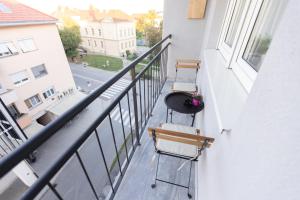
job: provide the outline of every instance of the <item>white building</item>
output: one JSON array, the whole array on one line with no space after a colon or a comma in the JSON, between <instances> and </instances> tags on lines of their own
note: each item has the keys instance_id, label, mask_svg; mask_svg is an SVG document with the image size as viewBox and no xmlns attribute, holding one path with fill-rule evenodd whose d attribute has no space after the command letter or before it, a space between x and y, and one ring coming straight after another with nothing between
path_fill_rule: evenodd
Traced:
<instances>
[{"instance_id":1,"label":"white building","mask_svg":"<svg viewBox=\"0 0 300 200\"><path fill-rule=\"evenodd\" d=\"M81 46L90 52L119 57L120 56L125 56L127 50L132 52L136 51L136 34L135 25L133 21L126 20L113 18L107 17L99 21L78 21L80 25L80 29L82 40Z\"/></svg>"}]
</instances>

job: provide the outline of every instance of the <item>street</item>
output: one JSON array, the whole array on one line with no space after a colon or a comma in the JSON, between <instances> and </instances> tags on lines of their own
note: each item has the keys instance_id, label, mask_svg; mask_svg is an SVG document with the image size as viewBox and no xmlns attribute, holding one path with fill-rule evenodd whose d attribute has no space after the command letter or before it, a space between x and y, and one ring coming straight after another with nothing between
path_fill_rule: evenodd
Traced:
<instances>
[{"instance_id":1,"label":"street","mask_svg":"<svg viewBox=\"0 0 300 200\"><path fill-rule=\"evenodd\" d=\"M127 86L130 82L129 77L125 77L117 82L92 103L83 111L64 127L60 130L38 149L37 161L31 165L38 175L43 174L48 168L56 160L75 142L101 114L104 110ZM126 159L126 148L121 149L124 142L122 120L124 125L125 138L129 138L126 143L128 152L132 146L131 135L131 124L134 129L134 119L133 108L132 93L130 90L129 97L130 112L129 113L128 102L126 95L110 113L113 128L111 129L110 123L108 117L96 128L107 164L110 169L110 175L113 181L119 170L119 167L116 161L116 151L114 147L114 143L113 134L114 134L118 151L120 155L120 166ZM74 155L54 179L52 182L57 183L56 188L63 197L67 199L92 199L93 195L92 191L81 167L78 158ZM85 142L78 151L81 158L94 186L98 196L105 198L110 187L109 182L95 132ZM87 94L91 92L101 85L115 74L114 73L83 66L71 64L71 70L77 87ZM49 189L44 195L42 199L55 199ZM74 180L81 180L80 182Z\"/></svg>"}]
</instances>

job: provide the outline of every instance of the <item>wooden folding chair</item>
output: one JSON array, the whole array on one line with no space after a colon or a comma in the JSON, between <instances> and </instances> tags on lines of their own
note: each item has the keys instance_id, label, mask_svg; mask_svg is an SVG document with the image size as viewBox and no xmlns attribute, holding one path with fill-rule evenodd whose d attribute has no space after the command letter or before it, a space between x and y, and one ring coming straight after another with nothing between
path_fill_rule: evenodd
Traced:
<instances>
[{"instance_id":1,"label":"wooden folding chair","mask_svg":"<svg viewBox=\"0 0 300 200\"><path fill-rule=\"evenodd\" d=\"M205 148L209 148L214 141L214 139L209 137L201 136L200 134L200 130L193 127L186 126L166 123L165 124L161 124L161 126L157 128L148 128L149 135L153 138L155 150L158 154L158 158L157 163L155 175L155 182L151 185L152 189L156 187L156 181L158 181L174 185L185 188L187 188L187 193L189 198L193 197L190 193L190 182L192 165L193 161L197 161L198 157L200 156L202 152ZM190 162L190 167L189 172L188 185L186 186L160 179L157 177L158 173L160 155L165 155L187 160L191 161Z\"/></svg>"},{"instance_id":2,"label":"wooden folding chair","mask_svg":"<svg viewBox=\"0 0 300 200\"><path fill-rule=\"evenodd\" d=\"M173 83L172 90L175 91L181 91L190 93L194 93L197 92L198 89L196 85L196 82L198 71L199 70L201 61L200 60L184 59L178 59L176 63L176 69L175 82ZM196 72L195 78L195 82L193 83L191 83L177 82L178 70L181 69L194 69Z\"/></svg>"}]
</instances>

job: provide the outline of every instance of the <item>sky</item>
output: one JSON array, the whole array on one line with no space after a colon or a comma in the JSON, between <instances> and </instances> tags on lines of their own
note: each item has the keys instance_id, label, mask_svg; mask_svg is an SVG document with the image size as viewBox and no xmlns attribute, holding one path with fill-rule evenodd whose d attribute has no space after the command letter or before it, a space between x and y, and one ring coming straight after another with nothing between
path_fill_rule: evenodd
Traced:
<instances>
[{"instance_id":1,"label":"sky","mask_svg":"<svg viewBox=\"0 0 300 200\"><path fill-rule=\"evenodd\" d=\"M163 0L18 0L18 1L27 5L34 8L49 14L56 10L59 5L63 6L67 6L71 8L76 8L87 9L91 4L101 10L118 9L122 10L129 14L138 13L144 13L150 10L163 11Z\"/></svg>"}]
</instances>

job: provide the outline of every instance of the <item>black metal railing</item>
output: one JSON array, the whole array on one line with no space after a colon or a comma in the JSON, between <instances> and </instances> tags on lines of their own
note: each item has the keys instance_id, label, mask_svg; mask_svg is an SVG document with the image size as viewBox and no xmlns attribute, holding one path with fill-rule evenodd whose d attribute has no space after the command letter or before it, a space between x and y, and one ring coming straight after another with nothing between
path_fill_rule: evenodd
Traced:
<instances>
[{"instance_id":1,"label":"black metal railing","mask_svg":"<svg viewBox=\"0 0 300 200\"><path fill-rule=\"evenodd\" d=\"M111 86L120 79L127 73L131 73L131 82L106 108L91 124L87 126L84 132L48 167L44 173L40 174L34 184L27 190L23 194L20 199L33 199L42 192L50 193L58 199L64 199L65 192L53 181L71 162L75 160L85 178L93 199L100 199L104 197L112 199L116 192L132 157L137 147L140 143L140 138L144 130L164 84L166 80L166 71L168 56L168 48L170 44L170 34L144 54L136 59L102 86L97 89L65 113L49 124L37 134L12 152L0 160L0 178L5 175L49 139L86 108ZM94 154L89 156L100 157L103 173L107 175L101 178L106 180L105 186L109 186L109 190L104 194L102 190L95 186L95 176L88 168L82 150L88 145L91 138L97 144L97 148L93 149ZM139 73L136 72L138 64L151 54L152 60L143 67ZM115 120L112 115L119 112L119 129L117 130ZM127 127L125 127L124 119L125 117L122 111L126 106ZM112 146L111 151L114 152L113 156L107 154L107 145ZM111 137L110 143L103 140L103 134L106 137ZM106 124L105 129L102 127Z\"/></svg>"}]
</instances>

